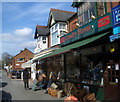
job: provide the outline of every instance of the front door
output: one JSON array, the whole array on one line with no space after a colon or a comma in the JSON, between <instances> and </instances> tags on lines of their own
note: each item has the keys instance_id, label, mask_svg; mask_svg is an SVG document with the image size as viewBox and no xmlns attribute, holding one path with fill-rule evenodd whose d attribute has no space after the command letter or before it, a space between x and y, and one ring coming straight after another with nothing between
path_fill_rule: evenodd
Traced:
<instances>
[{"instance_id":1,"label":"front door","mask_svg":"<svg viewBox=\"0 0 120 102\"><path fill-rule=\"evenodd\" d=\"M120 100L120 93L119 95L120 91L120 71L119 67L120 65L116 63L111 63L107 64L106 72L108 73L104 76L105 83L104 88L104 99L107 100Z\"/></svg>"}]
</instances>

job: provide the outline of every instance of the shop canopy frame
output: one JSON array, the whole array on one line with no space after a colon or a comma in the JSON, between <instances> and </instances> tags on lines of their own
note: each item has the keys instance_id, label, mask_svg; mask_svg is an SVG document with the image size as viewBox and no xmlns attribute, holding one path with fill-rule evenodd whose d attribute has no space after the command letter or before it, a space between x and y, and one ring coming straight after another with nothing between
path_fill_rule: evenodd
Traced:
<instances>
[{"instance_id":1,"label":"shop canopy frame","mask_svg":"<svg viewBox=\"0 0 120 102\"><path fill-rule=\"evenodd\" d=\"M40 60L51 57L56 56L61 54L66 53L72 50L73 49L86 45L96 40L97 40L106 35L111 32L107 32L102 34L86 39L78 42L77 42L73 44L69 45L66 46L56 50L48 54L41 57L38 57L34 60L37 61L35 60Z\"/></svg>"}]
</instances>

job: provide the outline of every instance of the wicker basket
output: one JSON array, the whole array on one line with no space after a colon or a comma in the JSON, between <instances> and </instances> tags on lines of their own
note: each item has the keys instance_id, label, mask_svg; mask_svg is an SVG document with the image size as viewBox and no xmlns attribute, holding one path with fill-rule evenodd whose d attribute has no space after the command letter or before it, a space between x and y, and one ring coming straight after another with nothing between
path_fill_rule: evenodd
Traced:
<instances>
[{"instance_id":1,"label":"wicker basket","mask_svg":"<svg viewBox=\"0 0 120 102\"><path fill-rule=\"evenodd\" d=\"M48 94L51 95L51 90L53 89L49 88L48 89Z\"/></svg>"},{"instance_id":2,"label":"wicker basket","mask_svg":"<svg viewBox=\"0 0 120 102\"><path fill-rule=\"evenodd\" d=\"M51 92L51 96L56 97L57 97L57 94L58 90L54 89L52 89Z\"/></svg>"}]
</instances>

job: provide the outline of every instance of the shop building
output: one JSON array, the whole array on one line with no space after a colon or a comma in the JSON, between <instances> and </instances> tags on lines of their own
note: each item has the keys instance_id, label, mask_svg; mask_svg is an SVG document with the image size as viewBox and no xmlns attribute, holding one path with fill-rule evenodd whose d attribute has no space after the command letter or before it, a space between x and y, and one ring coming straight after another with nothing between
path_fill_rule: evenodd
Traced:
<instances>
[{"instance_id":1,"label":"shop building","mask_svg":"<svg viewBox=\"0 0 120 102\"><path fill-rule=\"evenodd\" d=\"M69 50L70 52L64 54L64 65L66 78L64 79L67 81L72 82L77 84L78 82L81 86L81 88L87 88L90 92L94 92L97 100L119 100L120 94L119 95L120 87L120 68L119 70L120 62L120 53L119 55L120 47L120 42L118 39L111 43L109 37L109 36L113 35L113 30L112 19L111 8L116 4L114 3L108 2L96 2L98 3L92 2L88 2L84 3L80 2L74 2L72 7L77 7L77 12L79 27L75 30L62 37L61 38L61 43L62 49L69 48L71 48ZM119 2L115 2L118 4L119 6Z\"/></svg>"},{"instance_id":2,"label":"shop building","mask_svg":"<svg viewBox=\"0 0 120 102\"><path fill-rule=\"evenodd\" d=\"M46 63L49 58L53 58L55 60L57 56L61 56L62 60L61 60L63 67L65 83L66 82L76 83L76 87L79 83L81 88L87 88L91 93L95 93L95 95L97 100L119 100L120 82L120 68L119 70L120 62L120 53L119 55L120 47L120 42L117 38L114 42L111 43L109 37L114 34L113 33L112 16L111 11L112 6L113 6L111 2L96 2L98 3L93 2L87 3L89 2L85 3L73 3L73 7L77 7L77 11L78 21L79 27L65 35L60 38L61 48L54 51L53 52L42 57L41 58L42 60L43 58Z\"/></svg>"},{"instance_id":3,"label":"shop building","mask_svg":"<svg viewBox=\"0 0 120 102\"><path fill-rule=\"evenodd\" d=\"M57 73L58 66L56 63L60 64L61 67L59 67L64 73L64 81L67 82L75 83L76 87L79 83L81 89L83 88L87 88L91 93L95 93L96 99L99 100L119 100L120 95L119 90L120 92L120 68L119 70L120 62L120 40L116 39L112 42L110 42L110 36L113 35L113 24L112 19L111 8L116 7L114 6L119 5L119 2L114 3L110 2L79 2L73 2L72 6L77 8L77 14L78 22L76 23L77 27L76 29L71 30L66 34L62 35L60 38L60 46L62 47L54 51L53 52L38 58L35 60L42 60L41 64L48 72L53 71ZM67 21L73 20L75 15L74 15L69 18L68 17ZM55 29L55 25L54 24L53 29ZM70 26L69 24L69 28L70 30ZM50 20L53 21L55 20ZM52 47L52 42L51 45ZM58 58L59 60L56 59ZM50 68L47 67L52 67Z\"/></svg>"}]
</instances>

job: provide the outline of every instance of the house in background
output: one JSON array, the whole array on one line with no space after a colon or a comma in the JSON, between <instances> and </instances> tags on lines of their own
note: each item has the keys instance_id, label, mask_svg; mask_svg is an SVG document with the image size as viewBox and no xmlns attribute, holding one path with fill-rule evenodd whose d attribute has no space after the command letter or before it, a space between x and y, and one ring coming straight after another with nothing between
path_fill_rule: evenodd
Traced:
<instances>
[{"instance_id":1,"label":"house in background","mask_svg":"<svg viewBox=\"0 0 120 102\"><path fill-rule=\"evenodd\" d=\"M33 53L29 50L26 48L23 50L21 50L21 52L15 56L13 57L12 64L12 70L17 70L17 71L22 69L22 66L21 65L26 62L32 59L33 57Z\"/></svg>"}]
</instances>

